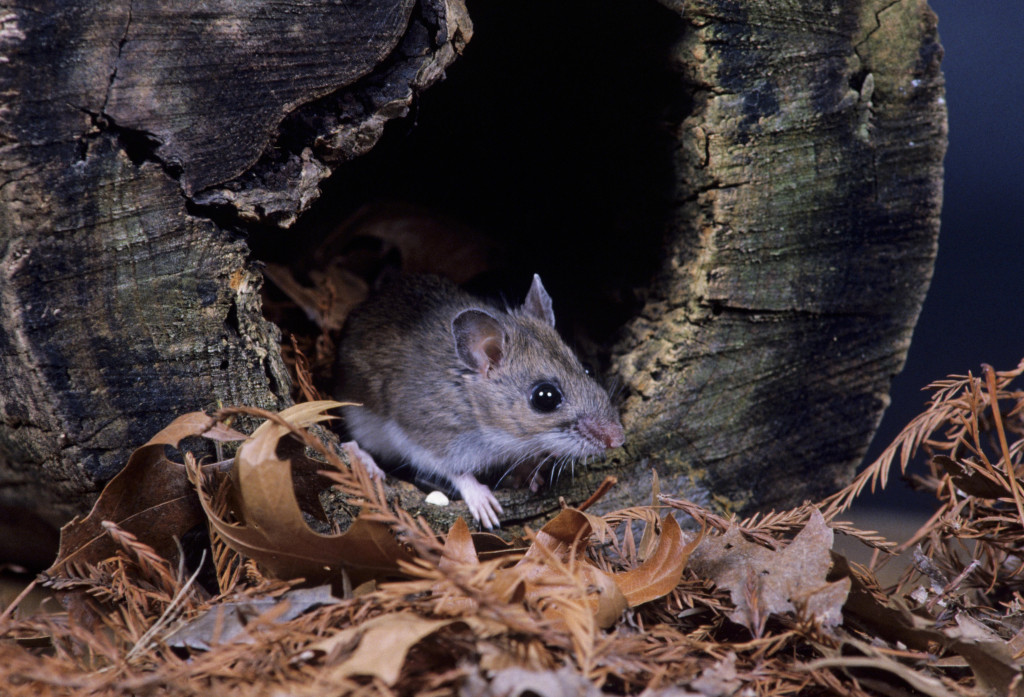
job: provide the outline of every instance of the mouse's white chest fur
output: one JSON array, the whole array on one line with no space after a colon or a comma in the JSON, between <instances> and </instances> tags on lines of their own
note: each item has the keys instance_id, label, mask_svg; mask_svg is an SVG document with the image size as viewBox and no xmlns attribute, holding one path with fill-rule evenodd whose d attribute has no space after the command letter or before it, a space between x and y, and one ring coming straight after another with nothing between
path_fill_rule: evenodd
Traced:
<instances>
[{"instance_id":1,"label":"mouse's white chest fur","mask_svg":"<svg viewBox=\"0 0 1024 697\"><path fill-rule=\"evenodd\" d=\"M498 515L504 511L491 490L473 476L495 462L487 451L502 449L472 448L471 439L456 438L443 455L439 456L416 442L395 420L377 415L360 407L350 406L343 410L351 434L360 447L377 453L381 457L412 466L419 471L450 482L457 490L474 518L490 529L499 525ZM372 476L383 477L383 472L366 450L361 453Z\"/></svg>"},{"instance_id":2,"label":"mouse's white chest fur","mask_svg":"<svg viewBox=\"0 0 1024 697\"><path fill-rule=\"evenodd\" d=\"M378 415L361 407L352 406L342 409L350 434L363 448L376 453L383 459L412 466L419 472L448 480L463 474L476 475L498 465L513 463L529 454L522 441L499 429L478 428L460 434L444 445L443 451L437 452L426 447L410 434L394 419Z\"/></svg>"}]
</instances>

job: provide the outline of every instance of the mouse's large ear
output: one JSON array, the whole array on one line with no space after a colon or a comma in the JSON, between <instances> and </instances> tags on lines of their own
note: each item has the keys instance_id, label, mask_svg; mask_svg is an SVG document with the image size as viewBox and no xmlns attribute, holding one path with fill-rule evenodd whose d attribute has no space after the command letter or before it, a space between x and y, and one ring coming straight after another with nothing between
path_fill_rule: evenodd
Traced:
<instances>
[{"instance_id":1,"label":"mouse's large ear","mask_svg":"<svg viewBox=\"0 0 1024 697\"><path fill-rule=\"evenodd\" d=\"M452 331L458 356L466 365L486 377L490 369L499 367L505 351L505 335L498 321L487 312L476 309L468 309L459 313L452 322Z\"/></svg>"},{"instance_id":2,"label":"mouse's large ear","mask_svg":"<svg viewBox=\"0 0 1024 697\"><path fill-rule=\"evenodd\" d=\"M523 309L526 314L547 323L553 327L555 326L555 320L552 300L544 288L538 274L534 274L533 281L530 289L524 302Z\"/></svg>"}]
</instances>

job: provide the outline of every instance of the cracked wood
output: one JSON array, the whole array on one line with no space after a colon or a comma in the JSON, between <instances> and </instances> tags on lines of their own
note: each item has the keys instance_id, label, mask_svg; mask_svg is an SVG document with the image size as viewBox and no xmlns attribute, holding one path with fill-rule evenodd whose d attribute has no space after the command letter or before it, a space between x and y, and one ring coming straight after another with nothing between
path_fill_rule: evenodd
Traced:
<instances>
[{"instance_id":1,"label":"cracked wood","mask_svg":"<svg viewBox=\"0 0 1024 697\"><path fill-rule=\"evenodd\" d=\"M290 383L278 350L278 329L263 319L258 291L263 279L237 233L208 219L191 194L250 172L266 150L285 176L264 167L263 180L286 180L300 159L321 178L347 156L338 121L370 146L386 120L401 113L416 91L432 82L458 51L451 42L471 30L457 1L369 0L328 4L308 1L179 3L70 1L4 9L0 34L0 88L5 96L0 126L4 138L0 174L0 505L24 504L55 525L86 509L101 485L123 466L130 451L175 415L224 403L280 408L288 399ZM295 140L306 150L293 152L272 142L284 118L345 88L361 110L345 112L335 103L317 108L324 130L310 129ZM319 162L309 148L318 138L339 143ZM313 199L308 193L293 198L290 220ZM368 75L387 87L359 85ZM259 188L243 182L234 192Z\"/></svg>"}]
</instances>

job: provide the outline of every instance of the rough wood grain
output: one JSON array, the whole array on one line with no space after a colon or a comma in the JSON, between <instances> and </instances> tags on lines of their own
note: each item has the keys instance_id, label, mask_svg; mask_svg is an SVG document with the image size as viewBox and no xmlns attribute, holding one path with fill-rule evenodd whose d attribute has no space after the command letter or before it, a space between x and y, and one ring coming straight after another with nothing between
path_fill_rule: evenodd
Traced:
<instances>
[{"instance_id":1,"label":"rough wood grain","mask_svg":"<svg viewBox=\"0 0 1024 697\"><path fill-rule=\"evenodd\" d=\"M673 5L694 28L678 48L677 59L695 94L695 111L680 125L677 161L680 194L670 255L641 315L631 322L619 350L618 369L634 390L624 408L633 452L679 475L688 471L695 486L737 504L782 505L827 494L845 481L865 451L888 400L890 381L901 369L932 272L938 237L946 116L935 16L922 0L795 3L678 2Z\"/></svg>"},{"instance_id":2,"label":"rough wood grain","mask_svg":"<svg viewBox=\"0 0 1024 697\"><path fill-rule=\"evenodd\" d=\"M278 407L288 399L290 382L278 351L278 330L262 318L258 290L263 280L231 223L232 200L200 201L194 194L218 184L240 193L261 187L231 180L245 173L265 189L304 190L278 218L291 221L315 196L316 185L336 163L371 145L386 119L402 112L417 91L436 79L471 31L460 3L414 1L169 3L136 1L111 3L67 2L0 9L0 83L5 103L0 118L0 415L0 504L27 502L55 525L87 507L101 484L123 466L131 450L181 412L233 403ZM276 141L288 117L312 120L294 142ZM361 108L337 111L342 90ZM215 204L223 219L215 224L208 215Z\"/></svg>"}]
</instances>

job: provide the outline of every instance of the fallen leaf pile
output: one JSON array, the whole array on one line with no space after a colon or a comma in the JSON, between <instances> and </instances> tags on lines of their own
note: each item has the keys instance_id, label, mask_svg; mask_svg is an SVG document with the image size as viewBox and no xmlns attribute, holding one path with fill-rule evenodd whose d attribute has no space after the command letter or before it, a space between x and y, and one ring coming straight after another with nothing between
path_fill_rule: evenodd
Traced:
<instances>
[{"instance_id":1,"label":"fallen leaf pile","mask_svg":"<svg viewBox=\"0 0 1024 697\"><path fill-rule=\"evenodd\" d=\"M1012 386L1024 369L936 382L929 408L849 487L820 503L742 520L722 517L673 495L658 495L658 504L598 516L567 507L541 528L509 543L471 532L462 520L441 535L388 501L351 448L341 458L309 433L335 403L309 402L275 415L246 408L182 416L136 451L87 516L64 527L58 560L38 579L64 603L65 612L19 616L16 601L0 615L0 695L540 695L814 695L1022 695L1024 655L1024 497L1018 477L1024 456L1024 392ZM914 562L895 588L881 589L870 570L851 563L831 549L836 531L878 549L880 565L897 546L836 518L867 485L883 485L897 455L905 472L919 449L929 454L928 472L915 478L940 501L933 519L901 547L914 550ZM315 494L331 485L352 504L353 522L344 530L332 529ZM186 446L197 438L240 444L231 460L198 463ZM228 419L243 413L266 421L248 437L228 427Z\"/></svg>"}]
</instances>

